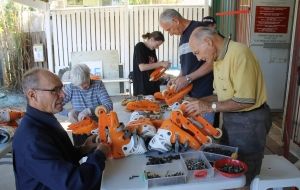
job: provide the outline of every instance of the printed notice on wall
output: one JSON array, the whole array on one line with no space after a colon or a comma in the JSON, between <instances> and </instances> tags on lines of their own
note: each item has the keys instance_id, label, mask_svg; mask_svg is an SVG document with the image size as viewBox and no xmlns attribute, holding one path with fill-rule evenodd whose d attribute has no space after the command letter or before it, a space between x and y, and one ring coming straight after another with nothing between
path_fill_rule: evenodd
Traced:
<instances>
[{"instance_id":1,"label":"printed notice on wall","mask_svg":"<svg viewBox=\"0 0 300 190\"><path fill-rule=\"evenodd\" d=\"M34 43L33 48L34 62L43 62L44 60L44 55L43 44L35 44Z\"/></svg>"},{"instance_id":2,"label":"printed notice on wall","mask_svg":"<svg viewBox=\"0 0 300 190\"><path fill-rule=\"evenodd\" d=\"M293 11L293 0L254 0L252 12L252 16L253 20L251 30L252 35L251 36L251 45L262 45L266 43L273 44L275 45L274 48L277 48L276 43L281 45L277 47L281 47L285 44L289 44L291 39L291 31Z\"/></svg>"},{"instance_id":3,"label":"printed notice on wall","mask_svg":"<svg viewBox=\"0 0 300 190\"><path fill-rule=\"evenodd\" d=\"M264 6L257 6L256 9L255 23L255 27L254 31L257 33L287 33L288 30L289 16L290 7L284 7Z\"/></svg>"}]
</instances>

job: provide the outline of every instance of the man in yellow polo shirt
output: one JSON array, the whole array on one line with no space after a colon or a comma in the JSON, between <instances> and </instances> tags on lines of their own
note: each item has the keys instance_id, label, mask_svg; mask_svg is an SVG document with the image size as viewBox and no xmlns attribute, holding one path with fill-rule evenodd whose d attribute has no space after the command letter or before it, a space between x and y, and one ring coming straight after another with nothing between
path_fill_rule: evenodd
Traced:
<instances>
[{"instance_id":1,"label":"man in yellow polo shirt","mask_svg":"<svg viewBox=\"0 0 300 190\"><path fill-rule=\"evenodd\" d=\"M187 106L188 113L195 115L210 112L223 112L223 135L220 143L233 146L239 147L239 159L247 163L249 169L246 176L248 186L255 175L259 174L264 153L264 149L266 140L266 136L271 126L271 120L270 107L266 104L267 98L265 84L259 64L257 60L249 48L244 45L219 36L216 31L207 27L198 27L193 32L189 40L189 44L193 52L197 57L198 60L203 60L209 62L214 62L213 70L214 76L214 95L202 98L197 101L190 102Z\"/></svg>"}]
</instances>

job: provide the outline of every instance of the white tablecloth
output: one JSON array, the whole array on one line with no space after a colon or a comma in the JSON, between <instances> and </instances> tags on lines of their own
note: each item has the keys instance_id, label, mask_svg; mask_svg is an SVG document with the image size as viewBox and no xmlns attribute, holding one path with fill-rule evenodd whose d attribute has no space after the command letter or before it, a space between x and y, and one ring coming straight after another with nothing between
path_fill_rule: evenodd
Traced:
<instances>
[{"instance_id":1,"label":"white tablecloth","mask_svg":"<svg viewBox=\"0 0 300 190\"><path fill-rule=\"evenodd\" d=\"M103 174L102 179L101 190L143 190L148 189L147 184L142 177L143 173L147 160L146 155L134 155L121 159L111 159L107 161L105 170ZM150 189L171 190L187 190L202 189L206 190L227 189L243 187L245 184L245 175L237 178L228 178L222 176L216 172L215 176L211 178L197 179L193 179L189 178L187 183L183 184L171 185L155 187L151 187ZM138 175L139 177L129 180L129 176L130 177L134 175Z\"/></svg>"}]
</instances>

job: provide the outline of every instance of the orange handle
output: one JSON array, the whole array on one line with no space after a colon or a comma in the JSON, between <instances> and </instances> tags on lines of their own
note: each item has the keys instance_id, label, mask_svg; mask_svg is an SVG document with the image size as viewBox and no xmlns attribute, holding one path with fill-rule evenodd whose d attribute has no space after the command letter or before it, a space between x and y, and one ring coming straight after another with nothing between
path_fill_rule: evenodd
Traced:
<instances>
[{"instance_id":1,"label":"orange handle","mask_svg":"<svg viewBox=\"0 0 300 190\"><path fill-rule=\"evenodd\" d=\"M150 75L150 77L149 81L156 81L163 75L166 70L166 68L161 66L161 67L156 68Z\"/></svg>"}]
</instances>

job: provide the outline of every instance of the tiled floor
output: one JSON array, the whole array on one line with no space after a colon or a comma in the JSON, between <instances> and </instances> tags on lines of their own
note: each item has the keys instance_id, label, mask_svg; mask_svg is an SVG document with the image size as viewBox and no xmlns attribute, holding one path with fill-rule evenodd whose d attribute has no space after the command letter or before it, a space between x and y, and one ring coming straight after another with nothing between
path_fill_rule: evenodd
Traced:
<instances>
[{"instance_id":1,"label":"tiled floor","mask_svg":"<svg viewBox=\"0 0 300 190\"><path fill-rule=\"evenodd\" d=\"M283 149L284 144L282 138L283 140L283 130L282 126L283 118L283 113L281 112L274 112L276 113L272 113L272 127L268 135L266 145L265 154L274 154L283 155L284 153L284 147ZM300 169L300 161L298 158L291 154L289 154L289 158L288 156L289 161L293 163Z\"/></svg>"},{"instance_id":2,"label":"tiled floor","mask_svg":"<svg viewBox=\"0 0 300 190\"><path fill-rule=\"evenodd\" d=\"M271 152L274 154L277 154L282 155L283 153L283 148L282 133L283 135L282 126L282 112L275 112L277 113L272 113L272 126L268 135L267 139L266 148Z\"/></svg>"},{"instance_id":3,"label":"tiled floor","mask_svg":"<svg viewBox=\"0 0 300 190\"><path fill-rule=\"evenodd\" d=\"M267 138L266 147L270 152L274 154L283 155L283 143L281 139L281 135L282 134L278 133L278 129L271 129Z\"/></svg>"}]
</instances>

